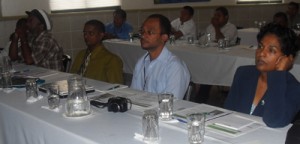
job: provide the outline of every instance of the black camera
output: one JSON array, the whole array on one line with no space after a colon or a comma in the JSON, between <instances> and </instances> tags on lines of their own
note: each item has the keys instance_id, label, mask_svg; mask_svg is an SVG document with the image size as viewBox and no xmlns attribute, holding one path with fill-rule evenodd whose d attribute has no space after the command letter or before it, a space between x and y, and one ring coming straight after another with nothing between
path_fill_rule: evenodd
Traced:
<instances>
[{"instance_id":1,"label":"black camera","mask_svg":"<svg viewBox=\"0 0 300 144\"><path fill-rule=\"evenodd\" d=\"M114 98L110 98L108 101L107 106L108 107L108 111L117 112L124 112L131 108L132 105L131 100L123 97L112 97Z\"/></svg>"}]
</instances>

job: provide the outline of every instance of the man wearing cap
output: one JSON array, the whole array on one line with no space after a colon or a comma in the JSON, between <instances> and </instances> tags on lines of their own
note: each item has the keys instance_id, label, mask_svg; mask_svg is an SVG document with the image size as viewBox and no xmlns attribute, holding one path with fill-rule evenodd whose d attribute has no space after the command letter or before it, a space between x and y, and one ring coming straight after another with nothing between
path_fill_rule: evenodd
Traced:
<instances>
[{"instance_id":1,"label":"man wearing cap","mask_svg":"<svg viewBox=\"0 0 300 144\"><path fill-rule=\"evenodd\" d=\"M17 60L22 59L18 55L18 51L17 47L18 43L19 38L21 42L21 51L24 62L29 65L34 65L50 69L59 70L61 71L63 69L62 64L62 59L63 49L59 46L57 42L48 31L50 31L52 27L48 16L45 11L37 9L33 9L32 11L26 11L28 17L27 22L28 32L24 30L16 30L15 35L12 41L9 53L11 60Z\"/></svg>"}]
</instances>

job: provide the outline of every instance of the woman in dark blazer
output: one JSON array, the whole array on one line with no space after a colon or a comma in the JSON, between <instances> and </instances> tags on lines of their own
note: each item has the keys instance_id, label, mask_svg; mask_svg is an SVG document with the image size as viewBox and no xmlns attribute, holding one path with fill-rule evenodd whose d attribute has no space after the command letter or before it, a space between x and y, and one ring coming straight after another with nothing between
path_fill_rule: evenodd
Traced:
<instances>
[{"instance_id":1,"label":"woman in dark blazer","mask_svg":"<svg viewBox=\"0 0 300 144\"><path fill-rule=\"evenodd\" d=\"M224 106L225 108L236 111L262 117L267 126L272 127L283 127L289 124L293 119L299 110L300 108L300 84L289 71L292 68L295 57L299 48L299 41L295 33L291 29L282 27L282 26L274 24L269 24L262 28L257 36L258 43L258 47L256 51L255 59L256 65L254 66L242 66L238 68L235 74L232 86Z\"/></svg>"}]
</instances>

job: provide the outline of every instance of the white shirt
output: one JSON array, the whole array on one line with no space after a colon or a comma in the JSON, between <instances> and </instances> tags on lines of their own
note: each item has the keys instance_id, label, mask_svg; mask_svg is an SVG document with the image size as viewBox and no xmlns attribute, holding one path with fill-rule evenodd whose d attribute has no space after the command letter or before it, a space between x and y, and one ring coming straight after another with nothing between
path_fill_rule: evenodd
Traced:
<instances>
[{"instance_id":1,"label":"white shirt","mask_svg":"<svg viewBox=\"0 0 300 144\"><path fill-rule=\"evenodd\" d=\"M226 22L228 23L224 25L221 29L221 31L225 38L228 38L230 42L230 44L234 44L236 43L237 35L237 30L236 26L230 23L231 22ZM206 29L206 33L209 34L207 33L211 34L211 39L212 41L216 41L216 36L215 29L211 23Z\"/></svg>"},{"instance_id":2,"label":"white shirt","mask_svg":"<svg viewBox=\"0 0 300 144\"><path fill-rule=\"evenodd\" d=\"M173 54L165 47L164 47L162 51L158 57L150 62L150 57L148 53L141 57L137 63L134 71L132 81L131 88L135 89L149 91L147 92L160 93L169 92L173 94L175 98L179 99L183 99L190 81L190 74L186 64Z\"/></svg>"},{"instance_id":3,"label":"white shirt","mask_svg":"<svg viewBox=\"0 0 300 144\"><path fill-rule=\"evenodd\" d=\"M171 22L172 27L177 31L181 31L183 35L183 36L179 38L181 39L185 39L185 40L189 37L194 37L192 38L196 39L196 29L195 22L191 19L185 22L181 25L180 17L176 19Z\"/></svg>"}]
</instances>

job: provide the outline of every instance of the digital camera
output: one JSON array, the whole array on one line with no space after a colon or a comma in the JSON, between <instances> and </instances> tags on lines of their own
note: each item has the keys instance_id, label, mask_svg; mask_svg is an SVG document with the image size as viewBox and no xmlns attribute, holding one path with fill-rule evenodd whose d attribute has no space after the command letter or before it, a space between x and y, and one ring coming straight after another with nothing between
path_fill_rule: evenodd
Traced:
<instances>
[{"instance_id":1,"label":"digital camera","mask_svg":"<svg viewBox=\"0 0 300 144\"><path fill-rule=\"evenodd\" d=\"M124 112L128 110L129 109L131 109L131 104L132 106L131 100L126 98L120 97L112 97L114 98L110 98L108 101L107 105L108 111L115 112Z\"/></svg>"}]
</instances>

